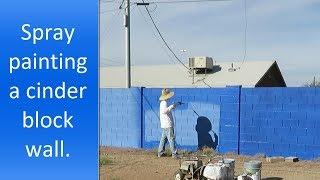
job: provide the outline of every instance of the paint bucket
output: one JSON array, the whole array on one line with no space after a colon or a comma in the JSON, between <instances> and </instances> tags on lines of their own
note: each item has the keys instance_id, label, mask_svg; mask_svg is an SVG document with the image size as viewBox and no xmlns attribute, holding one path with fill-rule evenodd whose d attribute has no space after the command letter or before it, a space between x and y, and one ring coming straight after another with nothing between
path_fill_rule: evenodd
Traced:
<instances>
[{"instance_id":1,"label":"paint bucket","mask_svg":"<svg viewBox=\"0 0 320 180\"><path fill-rule=\"evenodd\" d=\"M234 159L230 159L226 158L222 160L224 161L223 162L228 168L228 172L227 176L229 180L230 179L233 180L234 178L235 161Z\"/></svg>"},{"instance_id":2,"label":"paint bucket","mask_svg":"<svg viewBox=\"0 0 320 180\"><path fill-rule=\"evenodd\" d=\"M261 171L262 163L261 161L257 161L253 160L253 161L244 162L244 170L246 174L251 175L252 180L260 180L261 178Z\"/></svg>"}]
</instances>

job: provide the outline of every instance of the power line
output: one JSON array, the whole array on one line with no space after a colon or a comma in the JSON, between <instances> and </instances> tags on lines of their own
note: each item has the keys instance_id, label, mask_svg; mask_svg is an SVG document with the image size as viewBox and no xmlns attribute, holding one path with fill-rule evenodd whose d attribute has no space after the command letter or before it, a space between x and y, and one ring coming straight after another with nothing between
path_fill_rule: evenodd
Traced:
<instances>
[{"instance_id":1,"label":"power line","mask_svg":"<svg viewBox=\"0 0 320 180\"><path fill-rule=\"evenodd\" d=\"M121 5L120 3L119 9L120 9L124 8L122 7L124 3L125 0L122 0Z\"/></svg>"},{"instance_id":2,"label":"power line","mask_svg":"<svg viewBox=\"0 0 320 180\"><path fill-rule=\"evenodd\" d=\"M116 12L121 10L119 9L112 9L110 10L100 11L100 15L101 14L112 12Z\"/></svg>"},{"instance_id":3,"label":"power line","mask_svg":"<svg viewBox=\"0 0 320 180\"><path fill-rule=\"evenodd\" d=\"M175 53L168 44L164 38L162 34L159 29L150 13L150 12L147 6L145 6L145 8L149 17L150 17L150 21L151 20L153 25L157 31L160 37L164 43L165 45L173 55L177 61L181 64L187 69L189 70L189 68L179 59ZM143 2L144 4L145 2L146 1L142 0Z\"/></svg>"},{"instance_id":4,"label":"power line","mask_svg":"<svg viewBox=\"0 0 320 180\"><path fill-rule=\"evenodd\" d=\"M100 0L100 3L111 3L117 1L115 0L108 0L106 1Z\"/></svg>"},{"instance_id":5,"label":"power line","mask_svg":"<svg viewBox=\"0 0 320 180\"><path fill-rule=\"evenodd\" d=\"M247 2L248 1L244 0L244 18L245 22L244 35L244 52L242 61L241 65L242 67L242 65L246 59L247 57L247 29L248 25L247 18Z\"/></svg>"},{"instance_id":6,"label":"power line","mask_svg":"<svg viewBox=\"0 0 320 180\"><path fill-rule=\"evenodd\" d=\"M190 70L177 56L168 44L164 38L158 27L155 22L147 6L148 5L144 5L149 17L150 17L151 20L153 25L157 31L161 39L164 43L165 45L173 55L179 63L185 67L188 71ZM205 79L202 79L201 81L210 88L213 88L210 85L205 82ZM144 4L145 2L146 1L142 0L143 2Z\"/></svg>"},{"instance_id":7,"label":"power line","mask_svg":"<svg viewBox=\"0 0 320 180\"><path fill-rule=\"evenodd\" d=\"M225 1L233 1L231 0L178 0L174 1L175 0L171 1L155 1L139 3L140 2L135 2L135 4L142 5L157 4L170 4L185 3L190 3L205 2L210 2Z\"/></svg>"},{"instance_id":8,"label":"power line","mask_svg":"<svg viewBox=\"0 0 320 180\"><path fill-rule=\"evenodd\" d=\"M118 61L113 59L100 57L100 59L105 60L105 62L109 62L114 63L121 65L122 63Z\"/></svg>"},{"instance_id":9,"label":"power line","mask_svg":"<svg viewBox=\"0 0 320 180\"><path fill-rule=\"evenodd\" d=\"M205 79L202 79L202 82L210 88L212 88L209 84L205 82Z\"/></svg>"},{"instance_id":10,"label":"power line","mask_svg":"<svg viewBox=\"0 0 320 180\"><path fill-rule=\"evenodd\" d=\"M172 58L163 45L160 41L161 41L156 34L153 29L152 27L151 29L152 33L159 44L161 48L169 58L170 61L171 59ZM138 9L140 14L143 18L147 25L149 25L149 23L146 18L143 14L141 10L140 9L139 7Z\"/></svg>"}]
</instances>

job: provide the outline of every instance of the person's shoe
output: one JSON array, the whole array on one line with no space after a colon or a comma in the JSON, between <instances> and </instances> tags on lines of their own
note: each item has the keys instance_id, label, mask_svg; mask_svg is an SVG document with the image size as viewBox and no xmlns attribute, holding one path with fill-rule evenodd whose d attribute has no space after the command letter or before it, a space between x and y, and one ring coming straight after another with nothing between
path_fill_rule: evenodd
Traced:
<instances>
[{"instance_id":1,"label":"person's shoe","mask_svg":"<svg viewBox=\"0 0 320 180\"><path fill-rule=\"evenodd\" d=\"M159 158L163 156L163 154L158 153L157 156Z\"/></svg>"},{"instance_id":2,"label":"person's shoe","mask_svg":"<svg viewBox=\"0 0 320 180\"><path fill-rule=\"evenodd\" d=\"M180 159L181 158L178 154L174 154L173 153L172 158L176 159Z\"/></svg>"}]
</instances>

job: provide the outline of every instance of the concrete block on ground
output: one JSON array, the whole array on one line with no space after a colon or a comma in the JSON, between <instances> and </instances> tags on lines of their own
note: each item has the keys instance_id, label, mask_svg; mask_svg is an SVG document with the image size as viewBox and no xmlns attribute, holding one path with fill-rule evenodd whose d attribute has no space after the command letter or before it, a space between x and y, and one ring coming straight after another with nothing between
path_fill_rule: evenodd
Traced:
<instances>
[{"instance_id":1,"label":"concrete block on ground","mask_svg":"<svg viewBox=\"0 0 320 180\"><path fill-rule=\"evenodd\" d=\"M277 156L273 157L268 157L267 156L266 161L270 163L280 162L284 162L285 160L285 158L281 156Z\"/></svg>"},{"instance_id":2,"label":"concrete block on ground","mask_svg":"<svg viewBox=\"0 0 320 180\"><path fill-rule=\"evenodd\" d=\"M299 160L299 158L297 157L286 157L285 160L285 162L298 162Z\"/></svg>"}]
</instances>

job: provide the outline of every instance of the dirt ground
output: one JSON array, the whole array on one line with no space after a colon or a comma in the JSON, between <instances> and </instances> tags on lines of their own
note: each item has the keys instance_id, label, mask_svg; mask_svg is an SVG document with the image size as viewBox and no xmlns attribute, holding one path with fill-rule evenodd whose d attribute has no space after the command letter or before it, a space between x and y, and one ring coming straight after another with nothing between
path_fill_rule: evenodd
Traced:
<instances>
[{"instance_id":1,"label":"dirt ground","mask_svg":"<svg viewBox=\"0 0 320 180\"><path fill-rule=\"evenodd\" d=\"M102 148L100 154L101 157L105 157L109 161L100 167L100 180L172 180L174 172L179 169L179 159L174 159L169 156L158 158L154 150L150 151L131 149ZM266 162L265 158L257 156L252 157L248 156L240 156L232 154L226 154L220 155L212 153L211 158L214 163L219 160L221 156L234 159L236 160L236 171L235 175L240 175L243 171L243 162L249 160L259 160L263 162L262 169L262 178L265 180L279 180L283 179L294 180L320 180L320 161L302 161L293 163L285 162L270 163ZM202 157L205 163L210 157Z\"/></svg>"}]
</instances>

